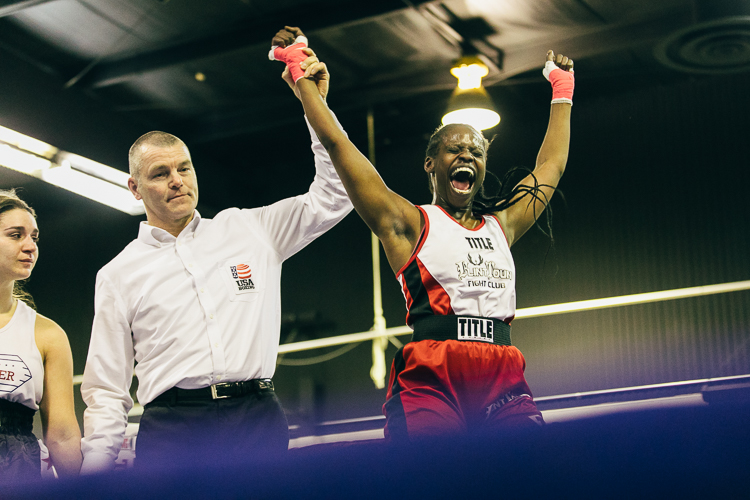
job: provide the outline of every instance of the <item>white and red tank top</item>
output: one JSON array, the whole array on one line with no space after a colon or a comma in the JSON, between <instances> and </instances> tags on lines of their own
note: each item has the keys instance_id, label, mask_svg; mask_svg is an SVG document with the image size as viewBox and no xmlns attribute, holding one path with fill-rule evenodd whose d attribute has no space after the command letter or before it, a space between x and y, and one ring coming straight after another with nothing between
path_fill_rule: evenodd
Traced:
<instances>
[{"instance_id":1,"label":"white and red tank top","mask_svg":"<svg viewBox=\"0 0 750 500\"><path fill-rule=\"evenodd\" d=\"M409 261L396 275L406 300L407 312L406 322L410 327L419 318L435 315L450 315L475 316L493 318L510 323L515 314L516 300L514 263L505 234L497 218L491 215L484 215L481 223L474 229L466 229L438 205L417 206L424 216L425 224L418 243Z\"/></svg>"},{"instance_id":2,"label":"white and red tank top","mask_svg":"<svg viewBox=\"0 0 750 500\"><path fill-rule=\"evenodd\" d=\"M7 325L0 329L0 398L22 404L34 410L38 410L43 393L43 381L44 373L43 360L35 342L35 332L36 312L23 301L18 300L15 312Z\"/></svg>"}]
</instances>

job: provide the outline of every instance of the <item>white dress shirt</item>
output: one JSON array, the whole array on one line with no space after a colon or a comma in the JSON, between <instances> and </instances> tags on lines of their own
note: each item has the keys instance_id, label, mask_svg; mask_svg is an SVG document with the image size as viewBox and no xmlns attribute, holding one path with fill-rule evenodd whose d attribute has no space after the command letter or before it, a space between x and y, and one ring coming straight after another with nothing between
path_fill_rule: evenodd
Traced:
<instances>
[{"instance_id":1,"label":"white dress shirt","mask_svg":"<svg viewBox=\"0 0 750 500\"><path fill-rule=\"evenodd\" d=\"M275 370L280 334L280 280L282 263L333 226L351 211L352 206L325 150L311 129L316 175L308 193L261 208L224 210L213 219L203 219L196 210L193 220L176 238L164 230L141 222L138 237L96 274L95 315L81 392L88 407L84 414L83 473L111 469L122 442L132 399L129 394L134 369L139 382L137 397L140 404L146 404L171 387L195 389L218 383L272 377Z\"/></svg>"}]
</instances>

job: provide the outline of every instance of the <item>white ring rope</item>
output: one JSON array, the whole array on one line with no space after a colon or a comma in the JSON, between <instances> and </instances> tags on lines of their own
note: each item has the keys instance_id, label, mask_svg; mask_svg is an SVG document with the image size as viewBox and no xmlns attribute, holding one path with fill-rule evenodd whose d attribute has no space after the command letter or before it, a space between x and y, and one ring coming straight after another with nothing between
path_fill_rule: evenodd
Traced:
<instances>
[{"instance_id":1,"label":"white ring rope","mask_svg":"<svg viewBox=\"0 0 750 500\"><path fill-rule=\"evenodd\" d=\"M515 319L539 317L543 316L608 308L677 299L702 296L746 290L750 290L750 280L743 281L662 291L588 300L518 309L516 313ZM279 353L293 352L373 339L377 338L411 334L412 330L407 326L387 328L384 332L371 331L281 345L279 349Z\"/></svg>"},{"instance_id":2,"label":"white ring rope","mask_svg":"<svg viewBox=\"0 0 750 500\"><path fill-rule=\"evenodd\" d=\"M564 303L552 305L523 308L516 311L515 319L539 317L557 314L586 311L661 301L702 296L746 290L750 290L750 280L742 281L653 292ZM407 326L400 326L378 331L370 331L280 345L279 354L315 349L382 338L411 334L412 330ZM73 379L74 385L80 384L82 380L82 375L76 375Z\"/></svg>"},{"instance_id":3,"label":"white ring rope","mask_svg":"<svg viewBox=\"0 0 750 500\"><path fill-rule=\"evenodd\" d=\"M515 318L524 318L545 316L549 315L584 311L622 306L709 295L750 289L750 280L743 281L662 291L580 301L544 306L531 307L517 310Z\"/></svg>"},{"instance_id":4,"label":"white ring rope","mask_svg":"<svg viewBox=\"0 0 750 500\"><path fill-rule=\"evenodd\" d=\"M328 361L347 353L358 346L360 344L351 344L339 348L334 351L325 354L307 358L288 358L279 356L279 360L277 365L290 366L307 366Z\"/></svg>"}]
</instances>

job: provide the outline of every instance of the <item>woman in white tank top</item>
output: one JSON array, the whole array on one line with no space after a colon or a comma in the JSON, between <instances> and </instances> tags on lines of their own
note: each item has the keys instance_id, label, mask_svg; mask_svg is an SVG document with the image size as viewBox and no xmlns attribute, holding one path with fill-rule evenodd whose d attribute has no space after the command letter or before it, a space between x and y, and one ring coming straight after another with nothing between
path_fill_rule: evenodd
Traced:
<instances>
[{"instance_id":1,"label":"woman in white tank top","mask_svg":"<svg viewBox=\"0 0 750 500\"><path fill-rule=\"evenodd\" d=\"M34 211L12 191L0 191L0 484L40 478L41 465L38 441L31 431L35 412L40 411L44 442L49 451L51 461L60 476L76 476L81 466L80 430L74 411L72 376L73 372L72 354L66 334L56 323L38 314L31 306L31 297L20 289L18 281L29 278L38 257L38 231Z\"/></svg>"},{"instance_id":2,"label":"woman in white tank top","mask_svg":"<svg viewBox=\"0 0 750 500\"><path fill-rule=\"evenodd\" d=\"M381 242L391 267L400 283L407 303L407 323L415 329L412 339L394 357L385 406L386 436L398 440L412 440L447 435L465 435L503 431L510 426L537 426L543 422L523 375L526 360L510 342L510 323L515 314L515 271L509 247L534 225L548 204L566 167L569 146L571 109L574 84L572 59L548 50L543 73L553 87L548 127L533 170L508 193L487 196L483 189L488 143L480 131L465 124L450 124L438 130L430 139L423 166L429 177L433 198L431 205L417 207L388 188L374 168L339 127L318 90L327 87L329 78L325 64L303 59L313 51L301 48L284 52L287 69L283 76L302 102L308 121L326 148L356 210ZM302 32L289 26L276 34L271 45L290 48Z\"/></svg>"}]
</instances>

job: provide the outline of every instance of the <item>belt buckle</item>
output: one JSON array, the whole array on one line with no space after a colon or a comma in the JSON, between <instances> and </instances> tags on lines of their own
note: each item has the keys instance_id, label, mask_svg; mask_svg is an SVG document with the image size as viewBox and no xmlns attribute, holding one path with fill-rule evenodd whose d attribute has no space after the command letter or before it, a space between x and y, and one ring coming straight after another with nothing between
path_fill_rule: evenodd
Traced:
<instances>
[{"instance_id":1,"label":"belt buckle","mask_svg":"<svg viewBox=\"0 0 750 500\"><path fill-rule=\"evenodd\" d=\"M259 379L258 382L258 388L262 390L270 389L273 390L273 383L271 380L265 379Z\"/></svg>"},{"instance_id":2,"label":"belt buckle","mask_svg":"<svg viewBox=\"0 0 750 500\"><path fill-rule=\"evenodd\" d=\"M230 384L222 383L221 384L217 384L213 385L210 386L211 391L212 399L216 400L217 399L225 399L231 397L228 395L219 395L217 389L217 387L225 387L229 385Z\"/></svg>"}]
</instances>

